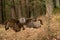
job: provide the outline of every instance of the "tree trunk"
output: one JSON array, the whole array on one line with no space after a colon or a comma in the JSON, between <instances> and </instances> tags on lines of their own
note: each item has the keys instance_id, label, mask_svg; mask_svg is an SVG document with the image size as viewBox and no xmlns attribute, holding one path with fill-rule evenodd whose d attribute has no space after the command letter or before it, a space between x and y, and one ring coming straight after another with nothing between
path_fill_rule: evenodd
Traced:
<instances>
[{"instance_id":1,"label":"tree trunk","mask_svg":"<svg viewBox=\"0 0 60 40\"><path fill-rule=\"evenodd\" d=\"M29 8L29 0L26 0L26 12L28 19L30 17Z\"/></svg>"},{"instance_id":2,"label":"tree trunk","mask_svg":"<svg viewBox=\"0 0 60 40\"><path fill-rule=\"evenodd\" d=\"M4 12L5 14L5 0L1 0L1 22L4 23L5 17L3 16L5 16Z\"/></svg>"},{"instance_id":3,"label":"tree trunk","mask_svg":"<svg viewBox=\"0 0 60 40\"><path fill-rule=\"evenodd\" d=\"M46 23L47 27L46 27L48 31L48 35L50 38L50 32L51 34L50 28L51 16L53 9L53 0L48 0L44 1L46 2Z\"/></svg>"},{"instance_id":4,"label":"tree trunk","mask_svg":"<svg viewBox=\"0 0 60 40\"><path fill-rule=\"evenodd\" d=\"M0 1L0 23L2 23L2 18L1 7L1 0Z\"/></svg>"},{"instance_id":5,"label":"tree trunk","mask_svg":"<svg viewBox=\"0 0 60 40\"><path fill-rule=\"evenodd\" d=\"M16 19L15 16L16 18L14 8L11 8L11 14L13 19Z\"/></svg>"},{"instance_id":6,"label":"tree trunk","mask_svg":"<svg viewBox=\"0 0 60 40\"><path fill-rule=\"evenodd\" d=\"M46 16L48 16L52 14L53 10L53 0L46 0Z\"/></svg>"},{"instance_id":7,"label":"tree trunk","mask_svg":"<svg viewBox=\"0 0 60 40\"><path fill-rule=\"evenodd\" d=\"M11 0L6 0L5 3L5 12L6 20L10 19L11 17Z\"/></svg>"},{"instance_id":8,"label":"tree trunk","mask_svg":"<svg viewBox=\"0 0 60 40\"><path fill-rule=\"evenodd\" d=\"M21 16L21 11L20 7L21 9L20 0L18 2L17 8L18 10L18 17L19 19L22 15Z\"/></svg>"},{"instance_id":9,"label":"tree trunk","mask_svg":"<svg viewBox=\"0 0 60 40\"><path fill-rule=\"evenodd\" d=\"M17 10L15 0L12 0L12 8L11 6L12 17L13 19L17 19Z\"/></svg>"},{"instance_id":10,"label":"tree trunk","mask_svg":"<svg viewBox=\"0 0 60 40\"><path fill-rule=\"evenodd\" d=\"M29 0L29 14L30 18L33 18L33 12L32 7L33 7L31 2L33 1L31 0Z\"/></svg>"},{"instance_id":11,"label":"tree trunk","mask_svg":"<svg viewBox=\"0 0 60 40\"><path fill-rule=\"evenodd\" d=\"M60 8L60 2L59 4L60 1L58 0L56 0L56 7L59 8Z\"/></svg>"},{"instance_id":12,"label":"tree trunk","mask_svg":"<svg viewBox=\"0 0 60 40\"><path fill-rule=\"evenodd\" d=\"M26 9L25 4L25 0L21 0L21 4L22 10L22 16L25 17L26 17Z\"/></svg>"}]
</instances>

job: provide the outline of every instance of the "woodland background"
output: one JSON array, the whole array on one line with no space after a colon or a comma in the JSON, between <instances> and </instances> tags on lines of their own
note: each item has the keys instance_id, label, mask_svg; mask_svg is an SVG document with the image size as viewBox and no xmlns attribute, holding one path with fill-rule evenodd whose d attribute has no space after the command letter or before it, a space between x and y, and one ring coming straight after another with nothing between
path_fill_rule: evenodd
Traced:
<instances>
[{"instance_id":1,"label":"woodland background","mask_svg":"<svg viewBox=\"0 0 60 40\"><path fill-rule=\"evenodd\" d=\"M32 17L36 18L36 17L48 14L52 14L53 10L59 9L60 7L60 0L0 0L0 23L2 23L6 20L12 18L13 18L17 19L21 17L25 17L29 18Z\"/></svg>"}]
</instances>

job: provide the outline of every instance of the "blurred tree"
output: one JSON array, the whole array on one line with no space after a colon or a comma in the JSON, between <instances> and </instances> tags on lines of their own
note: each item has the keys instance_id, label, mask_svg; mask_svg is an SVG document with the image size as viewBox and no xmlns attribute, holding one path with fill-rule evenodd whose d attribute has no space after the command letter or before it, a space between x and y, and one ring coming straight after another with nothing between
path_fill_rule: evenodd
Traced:
<instances>
[{"instance_id":1,"label":"blurred tree","mask_svg":"<svg viewBox=\"0 0 60 40\"><path fill-rule=\"evenodd\" d=\"M18 14L16 5L16 1L14 0L12 0L11 4L12 2L11 7L11 12L12 18L17 19L18 17L18 15L16 14Z\"/></svg>"},{"instance_id":2,"label":"blurred tree","mask_svg":"<svg viewBox=\"0 0 60 40\"><path fill-rule=\"evenodd\" d=\"M33 18L33 9L32 11L33 7L31 6L33 6L31 2L33 1L31 0L29 0L29 17L32 18Z\"/></svg>"},{"instance_id":3,"label":"blurred tree","mask_svg":"<svg viewBox=\"0 0 60 40\"><path fill-rule=\"evenodd\" d=\"M22 14L21 13L21 5L20 1L22 0L16 0L19 1L17 3L17 7L18 11L17 9L18 13L18 18L20 18Z\"/></svg>"},{"instance_id":4,"label":"blurred tree","mask_svg":"<svg viewBox=\"0 0 60 40\"><path fill-rule=\"evenodd\" d=\"M11 0L5 0L5 8L6 20L11 18Z\"/></svg>"},{"instance_id":5,"label":"blurred tree","mask_svg":"<svg viewBox=\"0 0 60 40\"><path fill-rule=\"evenodd\" d=\"M1 7L1 0L0 1L0 23L2 23L2 18Z\"/></svg>"},{"instance_id":6,"label":"blurred tree","mask_svg":"<svg viewBox=\"0 0 60 40\"><path fill-rule=\"evenodd\" d=\"M11 0L11 18L16 19L16 15L14 14L16 14L16 10L14 0Z\"/></svg>"},{"instance_id":7,"label":"blurred tree","mask_svg":"<svg viewBox=\"0 0 60 40\"><path fill-rule=\"evenodd\" d=\"M56 0L56 7L59 8L60 8L60 1L58 0Z\"/></svg>"},{"instance_id":8,"label":"blurred tree","mask_svg":"<svg viewBox=\"0 0 60 40\"><path fill-rule=\"evenodd\" d=\"M34 17L37 17L41 15L45 15L46 11L45 0L34 0L31 2L32 8L32 12Z\"/></svg>"},{"instance_id":9,"label":"blurred tree","mask_svg":"<svg viewBox=\"0 0 60 40\"><path fill-rule=\"evenodd\" d=\"M5 0L0 0L1 4L0 3L1 7L0 5L1 9L1 14L0 12L1 16L1 22L4 23L5 17Z\"/></svg>"},{"instance_id":10,"label":"blurred tree","mask_svg":"<svg viewBox=\"0 0 60 40\"><path fill-rule=\"evenodd\" d=\"M27 0L21 0L22 8L23 12L22 16L26 17L26 10L25 3L26 5L25 1Z\"/></svg>"},{"instance_id":11,"label":"blurred tree","mask_svg":"<svg viewBox=\"0 0 60 40\"><path fill-rule=\"evenodd\" d=\"M26 0L26 12L28 17L36 17L42 15L40 14L45 14L46 11L45 2L44 0L43 1L39 0Z\"/></svg>"},{"instance_id":12,"label":"blurred tree","mask_svg":"<svg viewBox=\"0 0 60 40\"><path fill-rule=\"evenodd\" d=\"M50 36L51 33L50 28L51 17L53 10L53 0L45 0L46 4L46 22L48 23L46 23L48 31L48 35L50 38L51 34Z\"/></svg>"},{"instance_id":13,"label":"blurred tree","mask_svg":"<svg viewBox=\"0 0 60 40\"><path fill-rule=\"evenodd\" d=\"M29 17L29 0L25 0L25 7L26 13L26 17Z\"/></svg>"},{"instance_id":14,"label":"blurred tree","mask_svg":"<svg viewBox=\"0 0 60 40\"><path fill-rule=\"evenodd\" d=\"M46 0L46 15L48 16L52 14L53 10L53 0Z\"/></svg>"},{"instance_id":15,"label":"blurred tree","mask_svg":"<svg viewBox=\"0 0 60 40\"><path fill-rule=\"evenodd\" d=\"M27 17L30 18L33 14L31 13L32 9L31 11L32 8L31 5L31 0L26 0L26 9Z\"/></svg>"},{"instance_id":16,"label":"blurred tree","mask_svg":"<svg viewBox=\"0 0 60 40\"><path fill-rule=\"evenodd\" d=\"M56 0L53 0L53 3L55 9L56 7Z\"/></svg>"}]
</instances>

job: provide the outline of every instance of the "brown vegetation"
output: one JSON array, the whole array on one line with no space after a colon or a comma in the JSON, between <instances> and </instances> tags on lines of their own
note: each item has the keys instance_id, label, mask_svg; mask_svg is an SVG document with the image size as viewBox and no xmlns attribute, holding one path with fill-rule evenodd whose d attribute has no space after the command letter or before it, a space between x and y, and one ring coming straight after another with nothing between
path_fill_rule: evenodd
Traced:
<instances>
[{"instance_id":1,"label":"brown vegetation","mask_svg":"<svg viewBox=\"0 0 60 40\"><path fill-rule=\"evenodd\" d=\"M50 26L51 24L50 29L50 36L48 36L48 31L46 25L47 27L45 19L42 15L41 19L42 19L44 23L43 23L42 27L38 28L39 29L30 28L26 28L26 29L19 32L14 32L14 31L10 29L7 31L3 28L0 28L0 40L55 40L59 40L60 36L60 29L59 24L60 26L60 20L59 22L60 18L60 14L58 15L52 15L51 22ZM49 39L49 38L50 38L51 39Z\"/></svg>"}]
</instances>

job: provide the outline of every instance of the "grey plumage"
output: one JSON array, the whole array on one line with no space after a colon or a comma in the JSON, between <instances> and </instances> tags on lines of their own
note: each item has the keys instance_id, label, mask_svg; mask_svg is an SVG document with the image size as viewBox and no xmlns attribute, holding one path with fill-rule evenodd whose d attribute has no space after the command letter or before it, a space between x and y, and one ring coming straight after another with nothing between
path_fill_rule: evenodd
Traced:
<instances>
[{"instance_id":1,"label":"grey plumage","mask_svg":"<svg viewBox=\"0 0 60 40\"><path fill-rule=\"evenodd\" d=\"M36 19L37 20L31 20L25 25L28 27L38 28L41 27L42 23L41 25L41 21Z\"/></svg>"}]
</instances>

